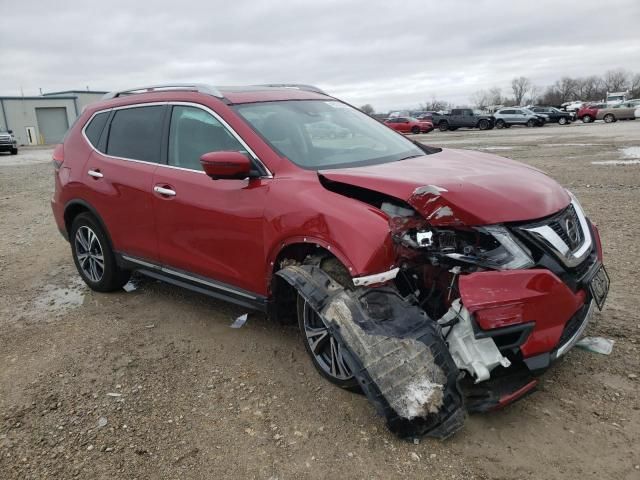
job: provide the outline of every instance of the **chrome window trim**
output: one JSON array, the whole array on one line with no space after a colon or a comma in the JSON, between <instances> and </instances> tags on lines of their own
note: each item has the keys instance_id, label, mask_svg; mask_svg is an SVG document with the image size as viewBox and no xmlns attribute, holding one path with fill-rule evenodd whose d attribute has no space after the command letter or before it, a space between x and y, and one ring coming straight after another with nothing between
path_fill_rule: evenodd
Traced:
<instances>
[{"instance_id":1,"label":"chrome window trim","mask_svg":"<svg viewBox=\"0 0 640 480\"><path fill-rule=\"evenodd\" d=\"M125 260L134 263L159 271L204 285L208 286L237 295L254 300L258 298L245 292L244 292L220 284L211 280L207 280L194 276L169 268L164 267L123 254L120 256Z\"/></svg>"},{"instance_id":2,"label":"chrome window trim","mask_svg":"<svg viewBox=\"0 0 640 480\"><path fill-rule=\"evenodd\" d=\"M590 229L585 214L579 203L573 195L571 195L571 205L574 209L583 233L584 239L582 244L577 250L573 251L550 226L546 225L522 229L532 234L547 244L564 264L570 268L575 267L584 261L592 249L593 242Z\"/></svg>"},{"instance_id":3,"label":"chrome window trim","mask_svg":"<svg viewBox=\"0 0 640 480\"><path fill-rule=\"evenodd\" d=\"M84 125L81 131L82 135L92 150L101 155L112 159L128 161L153 165L166 168L175 169L205 174L203 171L154 162L150 162L146 161L110 155L97 149L88 138L85 131L87 127L97 114L119 110L142 107L169 105L189 106L198 108L210 114L219 121L261 166L268 173L258 178L267 179L273 179L273 174L264 163L235 130L219 115L211 109L204 105L192 102L170 101L163 101L159 102L150 102L133 104L107 108L95 111Z\"/></svg>"}]
</instances>

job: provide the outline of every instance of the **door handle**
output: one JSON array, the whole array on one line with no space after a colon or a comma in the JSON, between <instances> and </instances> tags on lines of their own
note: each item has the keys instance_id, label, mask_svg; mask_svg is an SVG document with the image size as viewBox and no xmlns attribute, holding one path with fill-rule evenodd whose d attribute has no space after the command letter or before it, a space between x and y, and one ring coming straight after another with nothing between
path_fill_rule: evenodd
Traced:
<instances>
[{"instance_id":1,"label":"door handle","mask_svg":"<svg viewBox=\"0 0 640 480\"><path fill-rule=\"evenodd\" d=\"M173 190L168 188L158 186L154 186L154 192L155 192L161 195L170 196L175 196L176 194L177 193Z\"/></svg>"},{"instance_id":2,"label":"door handle","mask_svg":"<svg viewBox=\"0 0 640 480\"><path fill-rule=\"evenodd\" d=\"M104 175L98 170L90 170L87 172L89 176L91 176L95 178L103 178Z\"/></svg>"}]
</instances>

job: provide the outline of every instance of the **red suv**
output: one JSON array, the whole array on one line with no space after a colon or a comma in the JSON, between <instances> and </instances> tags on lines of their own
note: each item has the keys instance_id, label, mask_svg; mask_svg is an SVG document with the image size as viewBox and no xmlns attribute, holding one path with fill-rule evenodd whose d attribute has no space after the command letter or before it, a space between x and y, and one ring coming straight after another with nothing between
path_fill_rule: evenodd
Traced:
<instances>
[{"instance_id":1,"label":"red suv","mask_svg":"<svg viewBox=\"0 0 640 480\"><path fill-rule=\"evenodd\" d=\"M87 107L54 152L55 188L51 206L60 232L70 241L72 256L81 278L94 290L105 292L121 289L133 271L299 324L307 351L319 372L338 386L363 390L398 435L445 437L461 427L465 411L488 411L509 403L535 388L535 374L568 351L582 334L594 308L603 306L609 287L598 232L572 194L537 169L486 153L429 147L405 138L363 113L313 87L297 85L219 88L197 85L177 85L116 92Z\"/></svg>"},{"instance_id":2,"label":"red suv","mask_svg":"<svg viewBox=\"0 0 640 480\"><path fill-rule=\"evenodd\" d=\"M435 129L432 121L424 119L419 120L411 117L393 117L385 120L384 123L391 128L402 133L413 133L411 134L428 133Z\"/></svg>"}]
</instances>

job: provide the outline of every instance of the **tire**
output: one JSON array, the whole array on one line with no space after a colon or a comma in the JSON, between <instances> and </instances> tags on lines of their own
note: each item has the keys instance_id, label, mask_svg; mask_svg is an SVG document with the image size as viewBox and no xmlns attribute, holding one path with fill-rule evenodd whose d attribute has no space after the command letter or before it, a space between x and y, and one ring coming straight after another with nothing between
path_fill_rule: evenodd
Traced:
<instances>
[{"instance_id":1,"label":"tire","mask_svg":"<svg viewBox=\"0 0 640 480\"><path fill-rule=\"evenodd\" d=\"M489 129L490 125L488 120L484 119L481 119L478 123L477 127L481 130L485 130Z\"/></svg>"},{"instance_id":2,"label":"tire","mask_svg":"<svg viewBox=\"0 0 640 480\"><path fill-rule=\"evenodd\" d=\"M593 119L590 115L586 115L582 117L582 122L585 123L590 123L594 120Z\"/></svg>"},{"instance_id":3,"label":"tire","mask_svg":"<svg viewBox=\"0 0 640 480\"><path fill-rule=\"evenodd\" d=\"M305 349L309 355L314 366L321 375L330 382L344 389L357 392L361 391L358 381L352 374L342 357L339 346L328 331L322 320L302 297L298 294L297 303L297 309L298 323ZM332 257L326 257L320 260L320 267L336 281L347 288L352 285L350 276L347 271L338 260ZM311 344L315 344L315 351Z\"/></svg>"},{"instance_id":4,"label":"tire","mask_svg":"<svg viewBox=\"0 0 640 480\"><path fill-rule=\"evenodd\" d=\"M529 127L533 127L538 125L538 123L537 121L533 119L529 119L526 124L528 128Z\"/></svg>"},{"instance_id":5,"label":"tire","mask_svg":"<svg viewBox=\"0 0 640 480\"><path fill-rule=\"evenodd\" d=\"M109 292L118 290L130 279L130 272L118 267L114 253L106 234L94 216L88 213L81 213L74 218L69 236L73 259L79 274L85 283L93 290L101 292Z\"/></svg>"},{"instance_id":6,"label":"tire","mask_svg":"<svg viewBox=\"0 0 640 480\"><path fill-rule=\"evenodd\" d=\"M506 124L504 120L500 119L496 121L495 126L496 128L501 129L506 127Z\"/></svg>"},{"instance_id":7,"label":"tire","mask_svg":"<svg viewBox=\"0 0 640 480\"><path fill-rule=\"evenodd\" d=\"M411 133L416 134L420 134L421 132L420 127L416 126L415 126L411 128Z\"/></svg>"},{"instance_id":8,"label":"tire","mask_svg":"<svg viewBox=\"0 0 640 480\"><path fill-rule=\"evenodd\" d=\"M612 123L616 121L616 119L614 115L612 114L606 114L603 118L604 122L607 123Z\"/></svg>"},{"instance_id":9,"label":"tire","mask_svg":"<svg viewBox=\"0 0 640 480\"><path fill-rule=\"evenodd\" d=\"M448 130L449 129L449 125L448 122L444 121L441 121L438 126L439 130L443 132Z\"/></svg>"},{"instance_id":10,"label":"tire","mask_svg":"<svg viewBox=\"0 0 640 480\"><path fill-rule=\"evenodd\" d=\"M11 155L17 155L18 153L18 149L16 148L12 148L11 151Z\"/></svg>"},{"instance_id":11,"label":"tire","mask_svg":"<svg viewBox=\"0 0 640 480\"><path fill-rule=\"evenodd\" d=\"M558 123L561 125L565 125L569 123L566 117L561 117L558 119Z\"/></svg>"}]
</instances>

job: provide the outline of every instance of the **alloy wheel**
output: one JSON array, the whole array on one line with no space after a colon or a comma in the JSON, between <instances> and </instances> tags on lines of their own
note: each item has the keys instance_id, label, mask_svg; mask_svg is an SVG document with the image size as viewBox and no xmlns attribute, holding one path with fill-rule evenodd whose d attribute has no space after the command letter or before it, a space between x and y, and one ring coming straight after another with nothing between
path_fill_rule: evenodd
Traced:
<instances>
[{"instance_id":1,"label":"alloy wheel","mask_svg":"<svg viewBox=\"0 0 640 480\"><path fill-rule=\"evenodd\" d=\"M94 231L90 227L82 225L76 232L74 242L77 261L83 273L91 282L98 283L102 278L104 274L104 255L102 247L98 238Z\"/></svg>"},{"instance_id":2,"label":"alloy wheel","mask_svg":"<svg viewBox=\"0 0 640 480\"><path fill-rule=\"evenodd\" d=\"M303 322L305 337L311 352L315 359L318 366L328 375L338 380L344 381L352 379L353 375L344 358L342 347L331 334L321 318L311 307L305 300L303 308Z\"/></svg>"}]
</instances>

